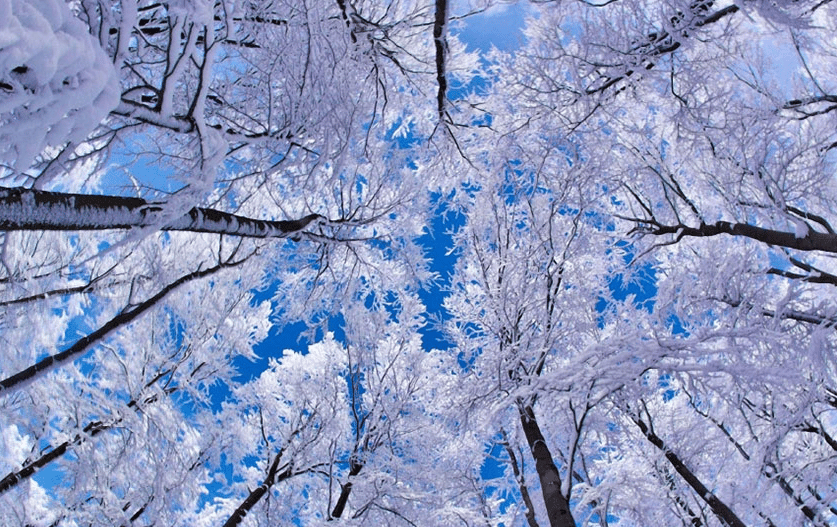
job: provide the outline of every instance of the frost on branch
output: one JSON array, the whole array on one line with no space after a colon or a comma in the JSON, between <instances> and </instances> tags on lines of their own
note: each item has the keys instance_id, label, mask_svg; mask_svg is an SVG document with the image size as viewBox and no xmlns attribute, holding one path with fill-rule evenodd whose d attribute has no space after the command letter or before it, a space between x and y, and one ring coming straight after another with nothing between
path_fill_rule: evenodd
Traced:
<instances>
[{"instance_id":1,"label":"frost on branch","mask_svg":"<svg viewBox=\"0 0 837 527\"><path fill-rule=\"evenodd\" d=\"M119 84L117 73L107 56L82 22L76 19L62 0L0 0L0 162L13 164L18 170L25 170L44 148L82 139L118 104Z\"/></svg>"}]
</instances>

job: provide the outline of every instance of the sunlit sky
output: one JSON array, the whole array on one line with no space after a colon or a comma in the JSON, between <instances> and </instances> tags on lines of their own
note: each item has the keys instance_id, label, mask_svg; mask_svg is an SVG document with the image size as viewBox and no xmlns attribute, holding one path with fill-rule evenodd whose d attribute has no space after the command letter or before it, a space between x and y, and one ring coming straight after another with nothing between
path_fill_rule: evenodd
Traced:
<instances>
[{"instance_id":1,"label":"sunlit sky","mask_svg":"<svg viewBox=\"0 0 837 527\"><path fill-rule=\"evenodd\" d=\"M502 5L496 6L482 13L467 17L458 24L454 24L453 32L468 46L469 50L478 50L483 53L489 51L492 46L504 51L510 51L519 47L522 37L522 30L526 14L528 10L526 1L511 5Z\"/></svg>"}]
</instances>

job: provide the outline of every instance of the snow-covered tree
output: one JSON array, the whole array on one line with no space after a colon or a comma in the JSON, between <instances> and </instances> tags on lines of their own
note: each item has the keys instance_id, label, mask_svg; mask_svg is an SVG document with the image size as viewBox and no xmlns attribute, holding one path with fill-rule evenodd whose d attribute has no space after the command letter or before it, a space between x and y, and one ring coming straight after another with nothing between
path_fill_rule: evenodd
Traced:
<instances>
[{"instance_id":1,"label":"snow-covered tree","mask_svg":"<svg viewBox=\"0 0 837 527\"><path fill-rule=\"evenodd\" d=\"M0 523L28 525L321 525L652 525L832 525L837 519L837 489L833 480L837 405L834 182L837 109L835 7L830 1L531 1L521 47L510 53L468 54L455 26L494 2L331 0L303 1L0 0L0 340ZM292 322L302 333L295 349L274 349L264 371L241 375L235 368L256 357L256 346ZM426 258L427 232L449 212L451 273Z\"/></svg>"},{"instance_id":2,"label":"snow-covered tree","mask_svg":"<svg viewBox=\"0 0 837 527\"><path fill-rule=\"evenodd\" d=\"M11 446L2 461L4 502L56 510L49 521L110 524L136 522L176 524L197 511L225 443L223 419L213 415L209 392L225 386L236 395L234 359L253 358L253 347L275 323L309 321L311 334L344 304L431 278L414 238L423 230L427 191L448 184L435 174L433 147L405 149L392 142L393 133L430 136L438 126L438 78L436 44L426 25L436 23L437 6L406 2L383 7L375 3L189 2L127 2L7 2L2 6L9 22L2 51L7 95L2 132L8 146L3 161L2 311L0 325L6 350L1 368L4 437ZM303 409L298 433L279 434L265 450L322 426ZM62 476L47 501L33 477L47 468ZM310 468L336 460L313 459L328 448L315 441ZM271 287L276 300L253 302L252 295ZM9 506L9 520L41 516ZM240 420L253 409L240 403ZM291 377L302 360L284 369Z\"/></svg>"},{"instance_id":3,"label":"snow-covered tree","mask_svg":"<svg viewBox=\"0 0 837 527\"><path fill-rule=\"evenodd\" d=\"M631 313L612 300L603 305L603 321L631 339L610 335L600 348L603 355L629 352L639 369L624 371L624 386L598 406L610 415L608 427L598 427L601 455L588 463L598 492L606 491L614 518L646 524L737 525L827 524L833 521L834 487L828 479L833 432L830 387L834 385L833 290L834 110L833 100L834 12L829 2L622 2L544 2L526 28L527 46L513 56L498 56L497 90L516 95L496 100L493 126L518 134L529 129L531 146L546 137L566 138L579 148L579 158L596 163L594 178L604 191L595 208L613 223L607 228L622 234L634 277L645 275L652 281L653 299ZM631 333L618 318L629 319L637 330Z\"/></svg>"}]
</instances>

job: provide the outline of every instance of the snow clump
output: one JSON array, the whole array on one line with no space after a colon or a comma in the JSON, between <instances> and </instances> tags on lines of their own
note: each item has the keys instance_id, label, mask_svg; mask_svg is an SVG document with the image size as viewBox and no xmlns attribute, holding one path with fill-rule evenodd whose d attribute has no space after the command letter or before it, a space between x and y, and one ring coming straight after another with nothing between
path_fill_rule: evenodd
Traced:
<instances>
[{"instance_id":1,"label":"snow clump","mask_svg":"<svg viewBox=\"0 0 837 527\"><path fill-rule=\"evenodd\" d=\"M0 163L12 164L20 171L27 169L38 154L48 147L83 140L117 104L119 99L119 76L111 61L94 38L88 33L86 25L75 17L63 0L0 0Z\"/></svg>"}]
</instances>

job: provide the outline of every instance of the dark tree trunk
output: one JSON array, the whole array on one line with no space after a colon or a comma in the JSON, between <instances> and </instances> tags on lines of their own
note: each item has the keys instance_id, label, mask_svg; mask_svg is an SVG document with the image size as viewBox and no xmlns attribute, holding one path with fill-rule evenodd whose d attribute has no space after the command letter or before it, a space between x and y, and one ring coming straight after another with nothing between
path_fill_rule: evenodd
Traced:
<instances>
[{"instance_id":1,"label":"dark tree trunk","mask_svg":"<svg viewBox=\"0 0 837 527\"><path fill-rule=\"evenodd\" d=\"M436 55L436 71L438 88L437 91L437 110L439 115L440 121L444 120L445 106L447 87L445 60L447 49L447 42L445 37L445 33L447 21L447 0L436 0L435 5L435 17L433 29L433 33Z\"/></svg>"},{"instance_id":2,"label":"dark tree trunk","mask_svg":"<svg viewBox=\"0 0 837 527\"><path fill-rule=\"evenodd\" d=\"M266 477L263 483L251 492L225 523L223 527L234 527L240 524L243 519L270 489L276 483L284 480L290 477L292 468L288 467L283 473L279 473L279 466L282 455L282 451L280 451L275 458L269 469Z\"/></svg>"},{"instance_id":3,"label":"dark tree trunk","mask_svg":"<svg viewBox=\"0 0 837 527\"><path fill-rule=\"evenodd\" d=\"M729 507L709 490L700 480L683 462L677 455L668 448L663 440L645 423L641 419L631 416L634 421L651 444L661 451L672 466L697 494L700 498L704 500L721 522L728 527L747 527Z\"/></svg>"},{"instance_id":4,"label":"dark tree trunk","mask_svg":"<svg viewBox=\"0 0 837 527\"><path fill-rule=\"evenodd\" d=\"M345 510L352 488L352 482L350 479L347 483L341 486L341 492L335 505L332 511L329 519L340 518ZM358 475L364 466L360 463L352 462L349 474L350 478Z\"/></svg>"},{"instance_id":5,"label":"dark tree trunk","mask_svg":"<svg viewBox=\"0 0 837 527\"><path fill-rule=\"evenodd\" d=\"M732 223L724 221L719 221L713 224L702 224L696 228L683 225L660 225L650 221L646 222L639 221L641 231L647 226L648 233L655 235L674 234L678 240L683 237L711 237L723 234L748 238L772 245L782 247L804 251L819 251L837 253L837 234L817 232L810 229L806 236L799 237L794 233L768 229L742 223Z\"/></svg>"},{"instance_id":6,"label":"dark tree trunk","mask_svg":"<svg viewBox=\"0 0 837 527\"><path fill-rule=\"evenodd\" d=\"M535 465L540 481L548 518L551 527L575 527L575 522L572 516L567 498L562 493L560 475L538 425L532 407L520 405L519 410L521 423L529 446L535 461Z\"/></svg>"}]
</instances>

